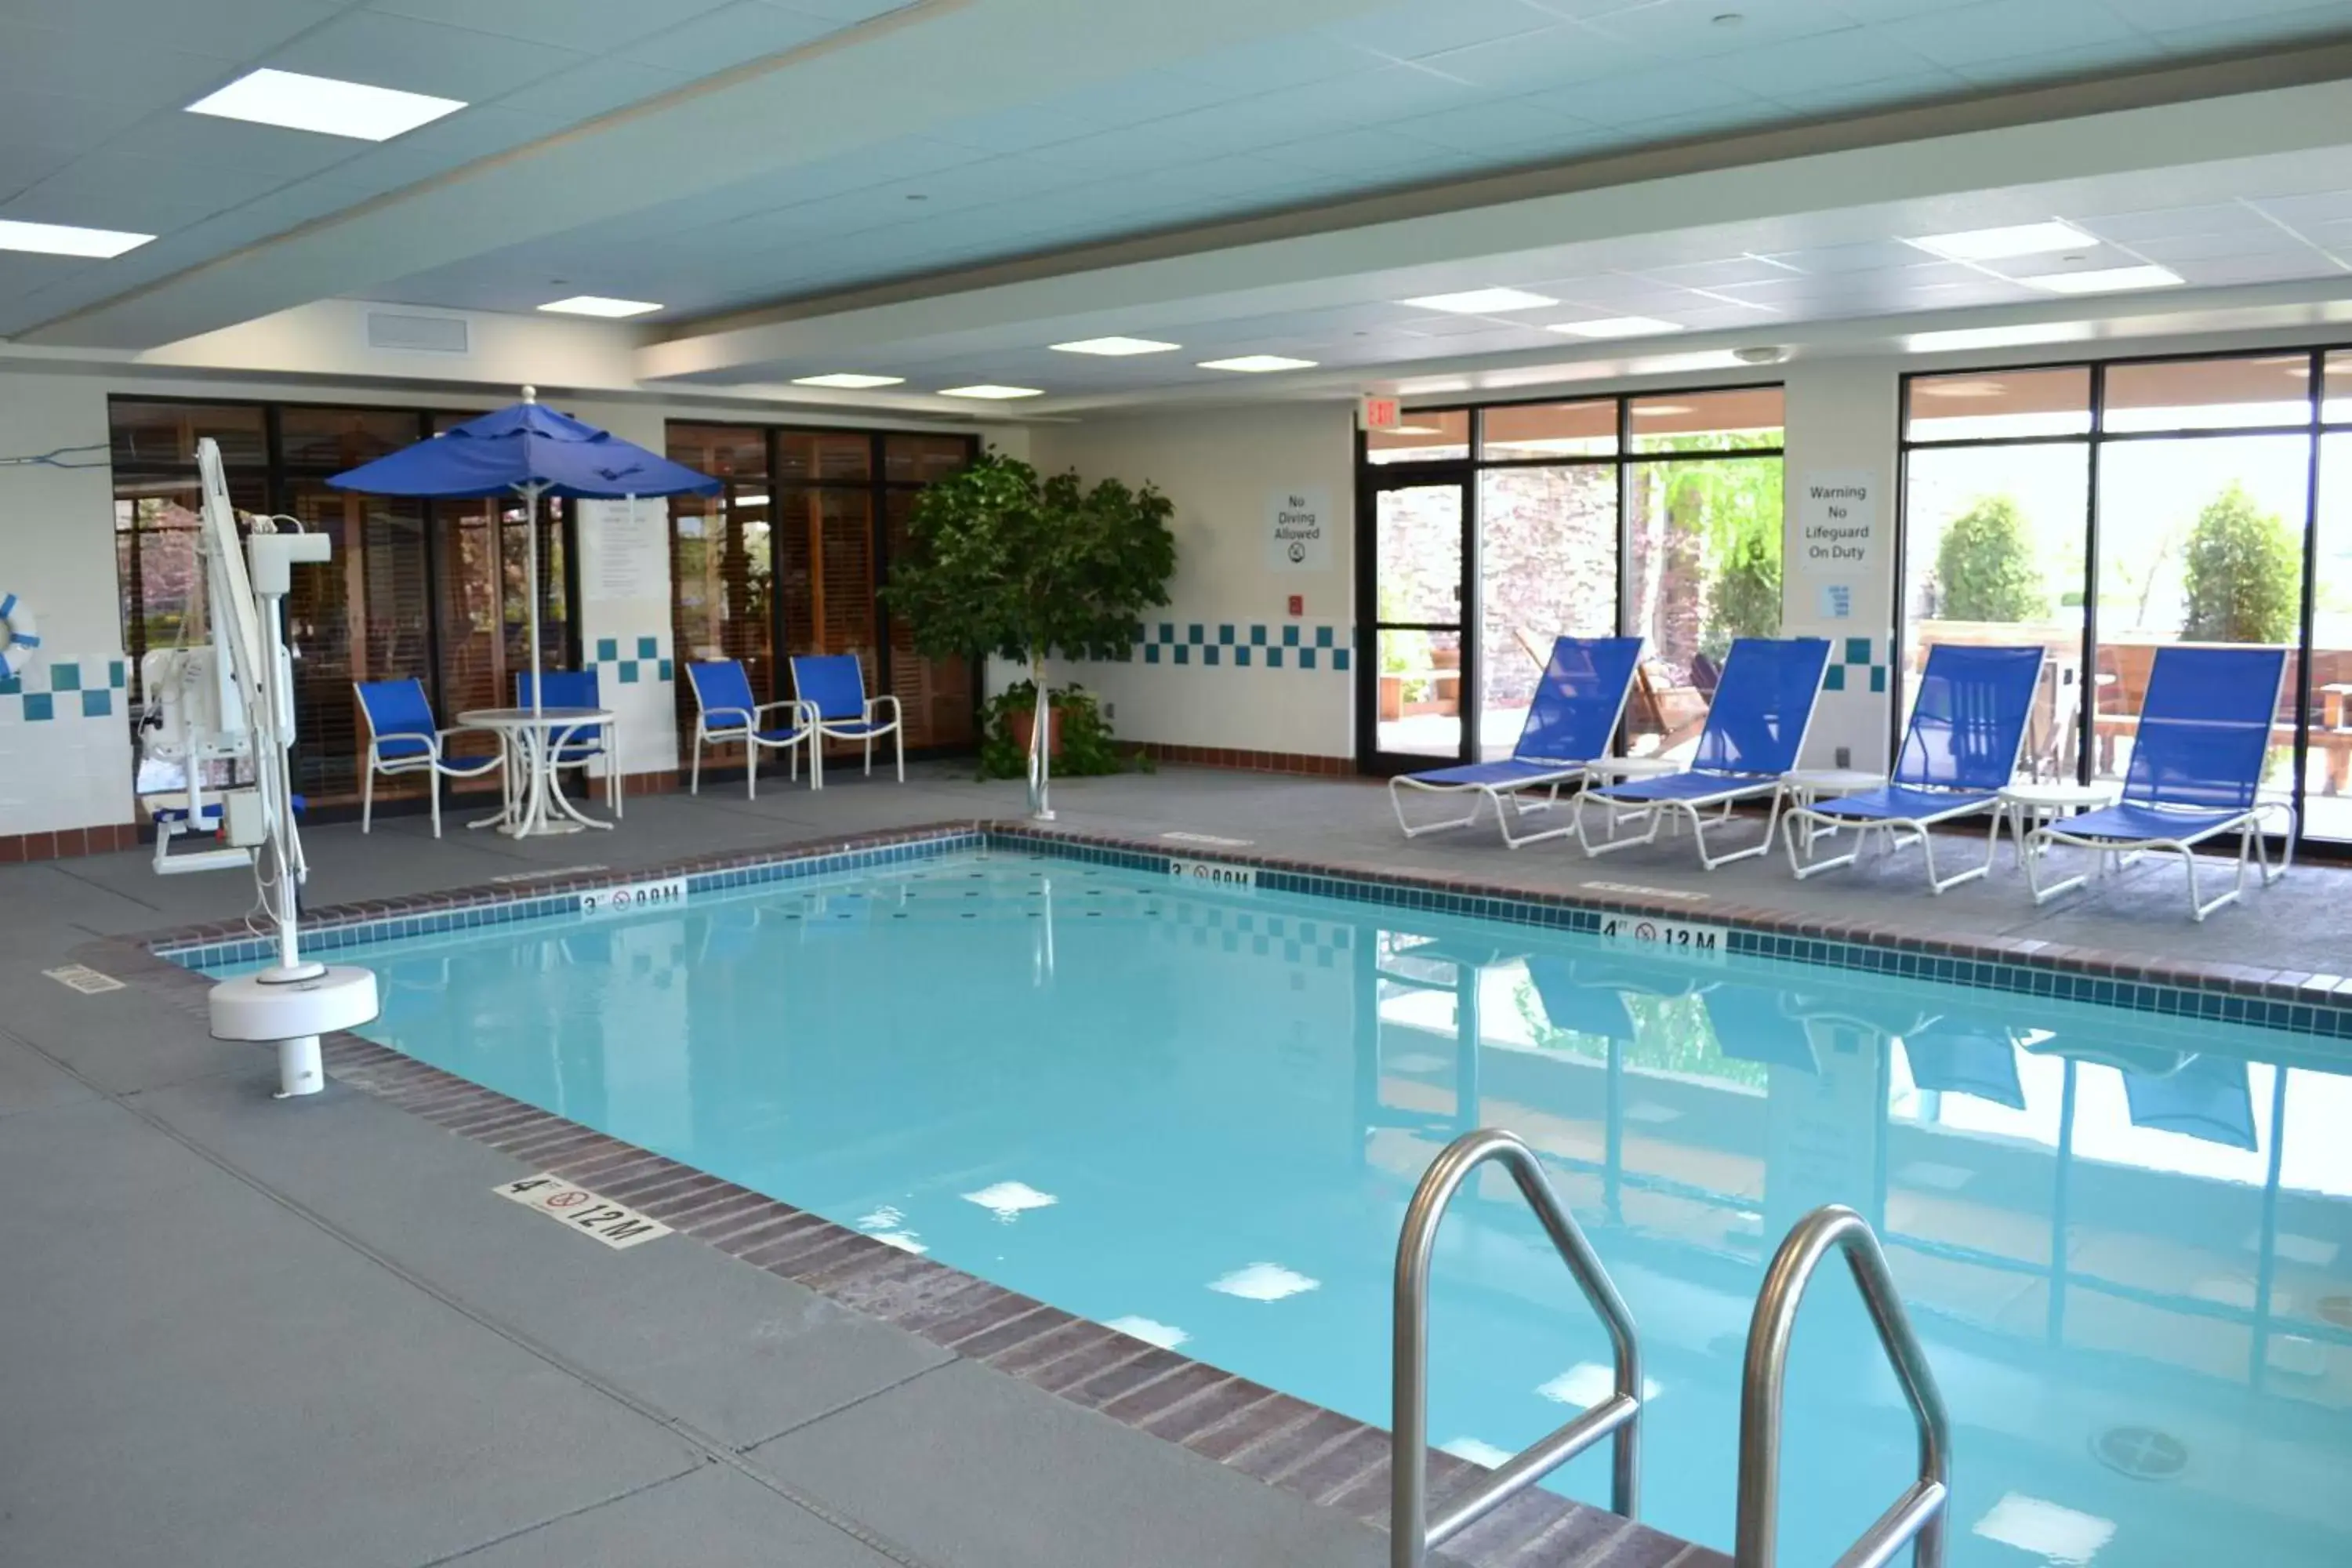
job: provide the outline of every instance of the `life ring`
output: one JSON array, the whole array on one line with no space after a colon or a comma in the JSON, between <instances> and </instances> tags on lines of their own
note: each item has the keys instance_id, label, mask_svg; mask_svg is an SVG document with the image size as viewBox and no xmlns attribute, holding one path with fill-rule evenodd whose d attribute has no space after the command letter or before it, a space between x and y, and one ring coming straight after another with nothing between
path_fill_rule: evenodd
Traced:
<instances>
[{"instance_id":1,"label":"life ring","mask_svg":"<svg viewBox=\"0 0 2352 1568\"><path fill-rule=\"evenodd\" d=\"M5 640L0 640L0 668L9 679L18 678L31 662L41 643L35 619L28 607L14 594L0 593L0 632L5 632Z\"/></svg>"}]
</instances>

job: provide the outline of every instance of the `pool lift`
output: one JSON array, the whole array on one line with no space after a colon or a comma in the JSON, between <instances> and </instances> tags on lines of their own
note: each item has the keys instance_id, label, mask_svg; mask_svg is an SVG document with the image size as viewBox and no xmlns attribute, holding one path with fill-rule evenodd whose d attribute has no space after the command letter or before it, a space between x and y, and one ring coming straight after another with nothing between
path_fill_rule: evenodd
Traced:
<instances>
[{"instance_id":1,"label":"pool lift","mask_svg":"<svg viewBox=\"0 0 2352 1568\"><path fill-rule=\"evenodd\" d=\"M290 752L295 728L291 670L282 630L282 605L295 563L323 563L331 558L331 542L324 533L278 531L275 519L256 517L242 549L216 444L205 437L196 451L202 490L202 541L212 618L211 671L217 680L218 718L242 729L253 782L221 791L217 811L226 853L245 856L256 877L261 911L274 929L278 956L270 968L216 984L207 998L211 1032L215 1038L278 1044L281 1099L314 1094L324 1086L320 1036L368 1022L379 1013L376 978L371 970L305 961L298 950L299 890L307 875L291 790ZM206 821L200 794L201 761L187 758L189 823ZM192 736L230 732L227 724Z\"/></svg>"}]
</instances>

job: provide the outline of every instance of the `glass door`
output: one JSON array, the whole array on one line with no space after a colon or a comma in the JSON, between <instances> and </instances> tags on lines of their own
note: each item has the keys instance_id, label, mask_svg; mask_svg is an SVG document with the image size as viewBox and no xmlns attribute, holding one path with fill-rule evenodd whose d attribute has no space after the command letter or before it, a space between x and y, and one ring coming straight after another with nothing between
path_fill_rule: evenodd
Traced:
<instances>
[{"instance_id":1,"label":"glass door","mask_svg":"<svg viewBox=\"0 0 2352 1568\"><path fill-rule=\"evenodd\" d=\"M1370 621L1375 678L1359 688L1370 710L1360 715L1360 746L1371 771L1391 773L1473 759L1475 737L1465 721L1476 686L1475 639L1465 637L1464 612L1475 561L1468 479L1460 475L1441 479L1417 473L1410 478L1384 476L1368 493L1374 538Z\"/></svg>"}]
</instances>

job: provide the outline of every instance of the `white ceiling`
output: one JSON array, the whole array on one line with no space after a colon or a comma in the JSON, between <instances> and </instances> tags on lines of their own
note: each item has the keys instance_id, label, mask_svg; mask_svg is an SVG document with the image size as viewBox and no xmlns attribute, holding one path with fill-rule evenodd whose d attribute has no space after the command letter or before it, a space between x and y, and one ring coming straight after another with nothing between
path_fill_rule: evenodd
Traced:
<instances>
[{"instance_id":1,"label":"white ceiling","mask_svg":"<svg viewBox=\"0 0 2352 1568\"><path fill-rule=\"evenodd\" d=\"M2161 262L2202 291L2341 278L2352 253L2352 119L2320 119L2208 146L2187 126L2159 158L2133 144L1977 148L1938 169L1940 142L1899 149L1905 178L1869 164L1759 200L1723 177L1625 178L1651 196L1633 225L1594 193L1514 224L1508 201L1454 184L1682 143L1717 163L1794 156L1769 129L2076 80L2046 116L2096 110L2105 78L2268 50L2284 71L2331 75L2321 46L2352 39L2352 0L1210 0L1150 7L1099 0L0 0L0 217L155 231L158 241L109 262L0 254L0 331L46 345L144 348L335 294L478 310L525 310L560 294L595 292L664 301L656 331L698 347L647 355L652 371L746 384L844 368L908 375L911 392L980 379L1045 386L1060 407L1158 388L1242 383L1192 368L1199 358L1289 353L1350 373L1574 347L1543 324L1598 315L1658 315L1703 341L1836 318L2005 308L2047 298L1990 269L1943 262L1895 242L1897 235L2063 216L2100 240L2074 268ZM183 105L261 64L463 99L470 108L383 146L183 114ZM1185 232L1272 212L1304 232L1324 205L1359 201L1331 226L1374 226L1367 194L1397 192L1422 228L1258 277L1259 237ZM1407 295L1505 282L1556 297L1559 307L1496 318L1437 316L1393 305ZM1045 352L1045 342L1111 331L1176 338L1184 353L1097 361ZM726 339L740 313L782 300L789 326ZM1034 282L1016 302L990 267L1012 258ZM887 309L837 295L908 278Z\"/></svg>"}]
</instances>

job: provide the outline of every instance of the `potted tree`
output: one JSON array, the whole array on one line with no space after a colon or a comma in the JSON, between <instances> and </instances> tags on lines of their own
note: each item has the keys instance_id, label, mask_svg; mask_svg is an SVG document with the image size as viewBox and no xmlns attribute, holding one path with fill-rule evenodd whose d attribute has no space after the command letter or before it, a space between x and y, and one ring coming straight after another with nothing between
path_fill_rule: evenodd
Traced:
<instances>
[{"instance_id":1,"label":"potted tree","mask_svg":"<svg viewBox=\"0 0 2352 1568\"><path fill-rule=\"evenodd\" d=\"M1027 745L1031 811L1050 820L1048 747L1055 732L1047 669L1049 653L1109 658L1131 647L1140 612L1168 603L1166 584L1174 569L1171 501L1148 484L1138 490L1114 479L1086 487L1074 471L1045 478L1027 463L993 454L920 492L912 511L907 545L893 557L884 602L907 624L918 651L930 657L994 655L1026 663L1036 697Z\"/></svg>"}]
</instances>

